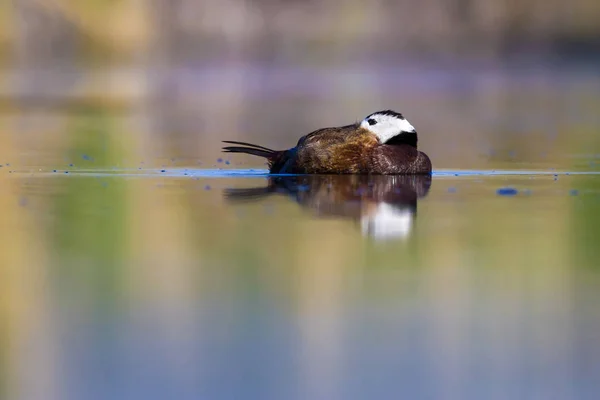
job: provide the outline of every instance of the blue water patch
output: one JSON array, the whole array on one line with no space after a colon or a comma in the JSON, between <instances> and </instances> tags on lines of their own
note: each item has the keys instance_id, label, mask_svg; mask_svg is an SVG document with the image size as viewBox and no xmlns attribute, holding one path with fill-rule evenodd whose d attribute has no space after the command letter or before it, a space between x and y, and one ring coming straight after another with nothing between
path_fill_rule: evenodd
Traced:
<instances>
[{"instance_id":1,"label":"blue water patch","mask_svg":"<svg viewBox=\"0 0 600 400\"><path fill-rule=\"evenodd\" d=\"M299 174L269 174L268 170L264 169L209 169L181 168L157 169L137 167L129 168L116 167L111 169L101 168L79 168L75 170L71 170L69 174L76 175L111 176L145 176L150 177L158 175L172 177L213 178L224 178L233 177L238 178L271 177L300 176ZM561 176L594 175L600 176L600 171L587 171L523 170L437 170L432 173L433 178L454 178L475 177L498 176L522 176L537 177L546 176L556 178ZM59 172L56 170L50 170L53 172Z\"/></svg>"},{"instance_id":2,"label":"blue water patch","mask_svg":"<svg viewBox=\"0 0 600 400\"><path fill-rule=\"evenodd\" d=\"M600 175L600 172L594 171L557 171L553 169L548 170L437 170L433 171L432 176L437 177L457 176L461 177L476 176L512 176L516 175L521 176L527 175L536 176L552 176L557 177L561 175Z\"/></svg>"},{"instance_id":3,"label":"blue water patch","mask_svg":"<svg viewBox=\"0 0 600 400\"><path fill-rule=\"evenodd\" d=\"M496 193L501 196L514 196L518 194L518 190L514 188L508 187L504 187L506 188L501 188L497 189Z\"/></svg>"}]
</instances>

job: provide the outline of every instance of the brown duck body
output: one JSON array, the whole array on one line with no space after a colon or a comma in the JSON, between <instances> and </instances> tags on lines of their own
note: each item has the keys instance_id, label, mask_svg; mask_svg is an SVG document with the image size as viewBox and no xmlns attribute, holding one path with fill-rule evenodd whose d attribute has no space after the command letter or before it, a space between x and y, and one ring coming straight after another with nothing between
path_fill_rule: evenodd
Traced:
<instances>
[{"instance_id":1,"label":"brown duck body","mask_svg":"<svg viewBox=\"0 0 600 400\"><path fill-rule=\"evenodd\" d=\"M378 139L367 130L355 125L347 127L337 128L327 128L313 132L301 139L296 147L296 158L290 163L294 173L323 174L426 174L431 173L431 163L428 157L413 146L407 143L389 144L381 144Z\"/></svg>"},{"instance_id":2,"label":"brown duck body","mask_svg":"<svg viewBox=\"0 0 600 400\"><path fill-rule=\"evenodd\" d=\"M224 152L235 152L251 154L267 158L270 173L275 174L381 174L385 175L400 174L431 174L432 165L428 156L417 149L417 140L416 131L401 135L383 145L375 134L363 127L360 123L350 125L320 129L303 136L293 148L282 151L276 151L260 146L241 142L225 141L239 146L229 146L224 148Z\"/></svg>"}]
</instances>

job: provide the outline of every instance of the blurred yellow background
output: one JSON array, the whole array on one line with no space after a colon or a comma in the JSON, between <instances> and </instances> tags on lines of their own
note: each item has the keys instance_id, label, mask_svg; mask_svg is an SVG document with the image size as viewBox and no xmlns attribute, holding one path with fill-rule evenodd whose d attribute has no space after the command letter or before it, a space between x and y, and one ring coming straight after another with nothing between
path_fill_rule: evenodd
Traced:
<instances>
[{"instance_id":1,"label":"blurred yellow background","mask_svg":"<svg viewBox=\"0 0 600 400\"><path fill-rule=\"evenodd\" d=\"M421 147L432 156L436 168L495 168L530 163L543 168L569 162L562 153L586 153L592 144L596 150L600 85L597 69L600 58L600 8L595 1L579 0L567 3L556 1L345 1L166 1L114 0L108 1L14 0L0 9L0 116L4 142L10 142L20 150L12 154L3 146L1 156L24 165L39 163L39 156L32 148L53 149L64 155L74 129L87 129L73 121L75 116L98 116L110 123L111 140L132 152L125 162L178 159L179 164L213 166L222 138L254 140L273 147L290 148L301 135L320 127L347 124L380 109L393 108L403 113L419 130ZM44 151L47 162L63 163L60 157ZM244 159L254 166L261 166L260 160Z\"/></svg>"}]
</instances>

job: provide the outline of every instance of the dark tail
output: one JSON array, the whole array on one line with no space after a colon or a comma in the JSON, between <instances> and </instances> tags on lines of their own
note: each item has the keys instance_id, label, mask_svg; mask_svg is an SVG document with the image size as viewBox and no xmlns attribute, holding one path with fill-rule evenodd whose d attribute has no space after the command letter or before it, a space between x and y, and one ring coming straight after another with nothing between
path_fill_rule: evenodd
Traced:
<instances>
[{"instance_id":1,"label":"dark tail","mask_svg":"<svg viewBox=\"0 0 600 400\"><path fill-rule=\"evenodd\" d=\"M224 143L235 144L240 146L231 146L223 147L223 152L232 153L244 153L266 158L271 161L272 161L279 152L265 147L253 144L244 142L232 141L223 141Z\"/></svg>"}]
</instances>

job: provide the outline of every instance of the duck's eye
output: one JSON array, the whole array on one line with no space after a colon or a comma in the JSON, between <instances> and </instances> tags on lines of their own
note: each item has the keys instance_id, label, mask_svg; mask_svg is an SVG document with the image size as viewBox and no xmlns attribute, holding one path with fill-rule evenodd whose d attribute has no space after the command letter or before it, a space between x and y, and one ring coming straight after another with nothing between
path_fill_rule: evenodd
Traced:
<instances>
[{"instance_id":1,"label":"duck's eye","mask_svg":"<svg viewBox=\"0 0 600 400\"><path fill-rule=\"evenodd\" d=\"M370 118L366 121L370 124L368 125L374 125L378 122L374 119Z\"/></svg>"}]
</instances>

